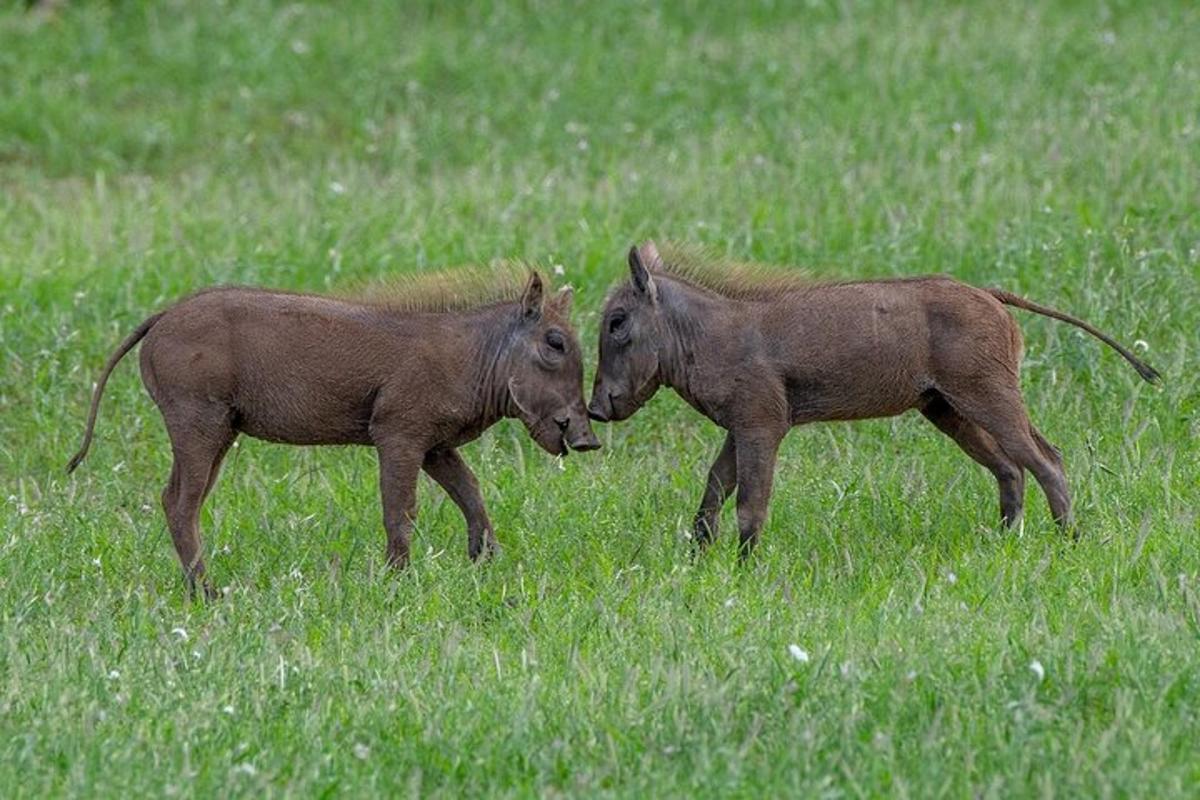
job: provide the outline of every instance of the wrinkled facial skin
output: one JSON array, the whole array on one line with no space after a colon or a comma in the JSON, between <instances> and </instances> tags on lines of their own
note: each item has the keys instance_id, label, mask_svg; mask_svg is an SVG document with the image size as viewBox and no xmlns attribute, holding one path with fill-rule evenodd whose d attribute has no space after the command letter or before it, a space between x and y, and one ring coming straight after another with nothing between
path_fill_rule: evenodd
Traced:
<instances>
[{"instance_id":1,"label":"wrinkled facial skin","mask_svg":"<svg viewBox=\"0 0 1200 800\"><path fill-rule=\"evenodd\" d=\"M606 303L599 335L599 362L588 411L591 418L600 421L618 421L627 419L654 395L661 383L658 345L661 340L661 317L658 306L657 289L645 262L653 263L658 257L651 244L649 252L639 252L638 247L630 251L631 280L614 292Z\"/></svg>"},{"instance_id":2,"label":"wrinkled facial skin","mask_svg":"<svg viewBox=\"0 0 1200 800\"><path fill-rule=\"evenodd\" d=\"M570 290L565 288L543 303L540 278L535 273L523 298L518 333L509 353L508 392L517 417L522 421L530 435L539 446L553 455L567 455L568 449L586 451L598 449L601 445L591 428L584 403L581 349L576 335L566 320L572 298Z\"/></svg>"}]
</instances>

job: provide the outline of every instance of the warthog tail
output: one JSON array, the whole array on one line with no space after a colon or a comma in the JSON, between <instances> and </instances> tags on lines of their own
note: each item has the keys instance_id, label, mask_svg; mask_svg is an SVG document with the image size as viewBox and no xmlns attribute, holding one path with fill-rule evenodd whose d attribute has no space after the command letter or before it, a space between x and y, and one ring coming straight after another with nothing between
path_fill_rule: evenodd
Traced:
<instances>
[{"instance_id":1,"label":"warthog tail","mask_svg":"<svg viewBox=\"0 0 1200 800\"><path fill-rule=\"evenodd\" d=\"M126 338L108 360L93 391L84 437L79 450L71 459L66 468L67 473L71 473L85 457L92 441L100 400L109 376L118 363L147 333L162 316L163 311L153 315L140 324L137 329Z\"/></svg>"},{"instance_id":2,"label":"warthog tail","mask_svg":"<svg viewBox=\"0 0 1200 800\"><path fill-rule=\"evenodd\" d=\"M1138 358L1133 353L1109 336L1086 322L1063 312L1043 306L1008 292L993 287L985 290L1002 303L1020 308L1071 324L1082 329L1111 347L1126 359L1144 380L1153 384L1161 379L1160 373L1152 367Z\"/></svg>"}]
</instances>

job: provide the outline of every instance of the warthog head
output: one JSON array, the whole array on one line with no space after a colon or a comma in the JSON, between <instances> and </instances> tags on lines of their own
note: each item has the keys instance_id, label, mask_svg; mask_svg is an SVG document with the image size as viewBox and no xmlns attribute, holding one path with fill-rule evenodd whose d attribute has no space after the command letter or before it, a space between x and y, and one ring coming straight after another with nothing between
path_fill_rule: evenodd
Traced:
<instances>
[{"instance_id":1,"label":"warthog head","mask_svg":"<svg viewBox=\"0 0 1200 800\"><path fill-rule=\"evenodd\" d=\"M505 368L502 372L511 404L510 415L520 419L536 443L551 454L565 455L568 449L584 451L599 449L600 444L591 428L584 403L582 355L578 337L568 321L573 294L569 287L564 287L548 299L544 298L543 282L535 271L531 276L519 303L519 319L510 342L504 353Z\"/></svg>"},{"instance_id":2,"label":"warthog head","mask_svg":"<svg viewBox=\"0 0 1200 800\"><path fill-rule=\"evenodd\" d=\"M628 418L652 397L662 383L660 343L664 341L663 317L659 312L659 294L652 273L662 262L654 243L648 242L630 250L628 258L632 278L612 292L605 305L599 338L599 362L588 411L591 418L600 421L618 421Z\"/></svg>"}]
</instances>

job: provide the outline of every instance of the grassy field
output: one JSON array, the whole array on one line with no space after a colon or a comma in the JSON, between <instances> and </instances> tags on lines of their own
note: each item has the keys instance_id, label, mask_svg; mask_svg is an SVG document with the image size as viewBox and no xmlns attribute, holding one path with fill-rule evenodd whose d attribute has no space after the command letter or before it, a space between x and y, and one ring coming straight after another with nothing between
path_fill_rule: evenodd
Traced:
<instances>
[{"instance_id":1,"label":"grassy field","mask_svg":"<svg viewBox=\"0 0 1200 800\"><path fill-rule=\"evenodd\" d=\"M1200 12L1195 3L760 3L276 4L250 2L77 2L50 18L7 5L0 23L0 795L363 796L1194 796L1200 783L1200 593L1197 335L1200 324ZM1032 481L1022 528L998 531L994 480L919 417L797 429L784 444L771 517L752 564L736 567L730 507L717 548L693 564L685 535L721 433L666 391L627 424L598 427L605 449L555 463L507 421L463 451L479 475L505 551L487 567L469 565L461 517L435 486L423 481L413 567L400 577L386 573L374 454L363 448L299 449L241 439L202 518L213 578L231 591L223 603L189 605L157 499L171 463L164 429L128 358L108 386L90 459L69 479L62 469L81 437L88 394L105 356L151 311L195 288L228 281L316 291L386 274L514 256L560 266L577 289L576 317L592 363L599 306L632 241L648 235L704 243L733 256L807 266L826 276L945 274L1010 289L1077 314L1139 348L1166 376L1162 388L1148 387L1115 355L1073 328L1018 312L1028 345L1023 382L1035 422L1064 451L1084 538L1064 542Z\"/></svg>"}]
</instances>

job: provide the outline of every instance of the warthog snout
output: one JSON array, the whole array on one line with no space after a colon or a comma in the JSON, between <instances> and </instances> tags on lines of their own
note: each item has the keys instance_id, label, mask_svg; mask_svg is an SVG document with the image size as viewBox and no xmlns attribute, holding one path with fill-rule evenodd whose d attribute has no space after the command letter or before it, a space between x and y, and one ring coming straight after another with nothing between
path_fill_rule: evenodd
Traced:
<instances>
[{"instance_id":1,"label":"warthog snout","mask_svg":"<svg viewBox=\"0 0 1200 800\"><path fill-rule=\"evenodd\" d=\"M611 415L611 402L607 403L603 401L608 399L606 394L603 399L599 392L594 394L588 406L588 415L590 419L601 422L606 422L610 421Z\"/></svg>"},{"instance_id":2,"label":"warthog snout","mask_svg":"<svg viewBox=\"0 0 1200 800\"><path fill-rule=\"evenodd\" d=\"M564 441L571 450L583 452L600 449L601 444L591 428L586 416L580 414L555 419L563 434Z\"/></svg>"}]
</instances>

